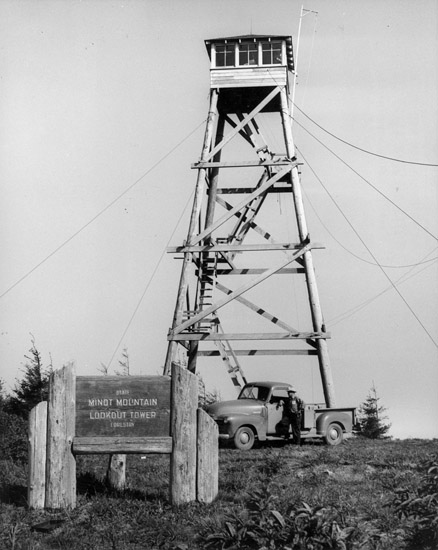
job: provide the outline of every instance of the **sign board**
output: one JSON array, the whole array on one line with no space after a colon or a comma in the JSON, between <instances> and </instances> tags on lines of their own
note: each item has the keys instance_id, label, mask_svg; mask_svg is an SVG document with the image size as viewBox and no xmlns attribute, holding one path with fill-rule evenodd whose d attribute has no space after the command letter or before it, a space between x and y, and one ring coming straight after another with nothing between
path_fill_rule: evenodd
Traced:
<instances>
[{"instance_id":1,"label":"sign board","mask_svg":"<svg viewBox=\"0 0 438 550\"><path fill-rule=\"evenodd\" d=\"M170 377L164 376L77 376L76 381L76 437L158 437L170 435Z\"/></svg>"}]
</instances>

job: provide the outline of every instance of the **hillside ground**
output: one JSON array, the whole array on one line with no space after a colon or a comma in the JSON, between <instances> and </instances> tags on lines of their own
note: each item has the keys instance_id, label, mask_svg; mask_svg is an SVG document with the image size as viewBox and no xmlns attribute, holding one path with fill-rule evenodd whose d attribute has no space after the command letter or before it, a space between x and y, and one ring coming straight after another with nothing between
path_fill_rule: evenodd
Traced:
<instances>
[{"instance_id":1,"label":"hillside ground","mask_svg":"<svg viewBox=\"0 0 438 550\"><path fill-rule=\"evenodd\" d=\"M372 440L353 438L336 447L308 443L298 448L289 444L265 445L246 452L228 448L220 448L219 496L211 505L193 503L174 509L169 504L169 455L150 455L144 459L137 455L127 456L127 489L120 493L111 492L104 483L108 456L78 456L78 504L75 510L52 512L27 509L27 465L4 459L0 465L1 498L0 547L13 550L67 549L72 550L108 550L238 548L281 549L389 549L432 550L438 547L438 510L437 506L438 478L438 440Z\"/></svg>"}]
</instances>

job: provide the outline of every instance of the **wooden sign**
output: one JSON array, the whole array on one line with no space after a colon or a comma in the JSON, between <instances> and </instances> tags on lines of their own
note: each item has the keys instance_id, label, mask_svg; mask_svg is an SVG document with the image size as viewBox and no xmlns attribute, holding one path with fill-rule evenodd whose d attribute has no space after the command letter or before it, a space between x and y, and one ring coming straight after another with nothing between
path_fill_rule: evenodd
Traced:
<instances>
[{"instance_id":1,"label":"wooden sign","mask_svg":"<svg viewBox=\"0 0 438 550\"><path fill-rule=\"evenodd\" d=\"M157 437L170 435L170 377L164 376L94 376L86 377L78 376L76 380L76 437Z\"/></svg>"}]
</instances>

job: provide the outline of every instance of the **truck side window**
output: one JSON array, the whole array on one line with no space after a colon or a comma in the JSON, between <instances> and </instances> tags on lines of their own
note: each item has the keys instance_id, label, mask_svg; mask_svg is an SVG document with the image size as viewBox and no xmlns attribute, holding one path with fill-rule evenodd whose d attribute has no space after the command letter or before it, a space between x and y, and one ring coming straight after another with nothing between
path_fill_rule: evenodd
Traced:
<instances>
[{"instance_id":1,"label":"truck side window","mask_svg":"<svg viewBox=\"0 0 438 550\"><path fill-rule=\"evenodd\" d=\"M274 390L274 391L271 397L271 401L270 402L274 404L278 404L280 401L284 401L288 397L287 390L279 389L278 390Z\"/></svg>"}]
</instances>

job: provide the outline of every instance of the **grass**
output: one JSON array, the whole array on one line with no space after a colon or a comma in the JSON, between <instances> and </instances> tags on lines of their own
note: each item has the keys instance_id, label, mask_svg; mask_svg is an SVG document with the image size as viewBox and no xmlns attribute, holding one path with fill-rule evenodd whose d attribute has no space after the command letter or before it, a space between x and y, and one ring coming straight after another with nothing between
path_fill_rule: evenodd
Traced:
<instances>
[{"instance_id":1,"label":"grass","mask_svg":"<svg viewBox=\"0 0 438 550\"><path fill-rule=\"evenodd\" d=\"M29 510L26 505L26 465L3 460L1 466L0 548L15 550L65 549L78 550L132 550L149 549L182 550L210 548L244 548L310 550L338 549L385 550L433 550L438 539L437 474L438 440L375 440L350 439L338 447L307 444L300 448L289 445L263 446L247 452L226 448L220 450L219 496L210 506L194 503L175 509L169 505L169 456L149 455L145 461L135 454L127 458L127 490L117 493L111 492L104 483L108 457L93 456L78 457L78 506L74 510L55 513ZM44 522L51 522L48 532L40 532L34 528Z\"/></svg>"}]
</instances>

